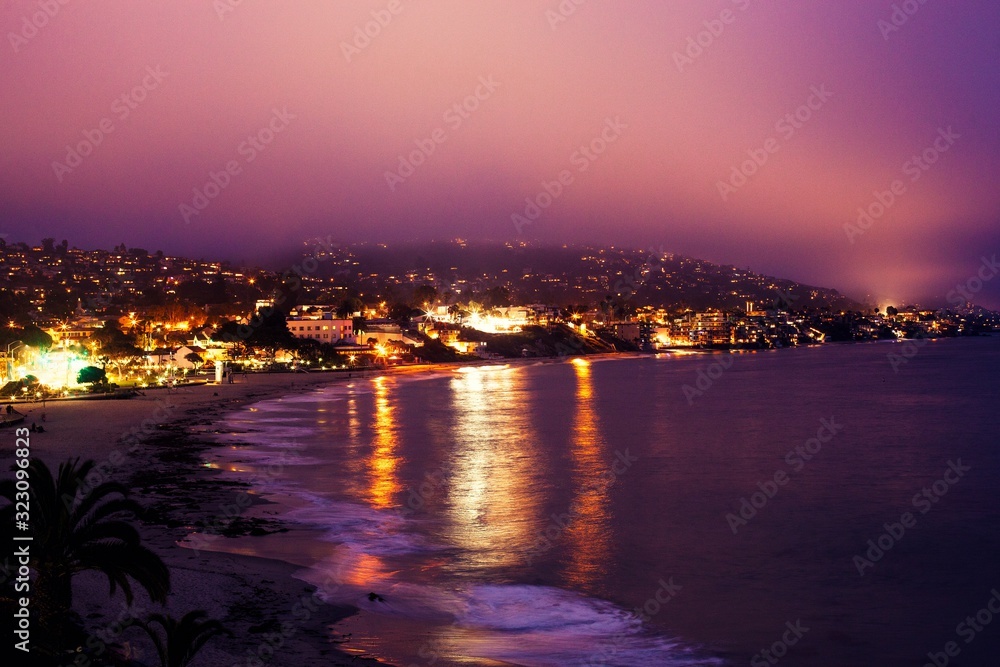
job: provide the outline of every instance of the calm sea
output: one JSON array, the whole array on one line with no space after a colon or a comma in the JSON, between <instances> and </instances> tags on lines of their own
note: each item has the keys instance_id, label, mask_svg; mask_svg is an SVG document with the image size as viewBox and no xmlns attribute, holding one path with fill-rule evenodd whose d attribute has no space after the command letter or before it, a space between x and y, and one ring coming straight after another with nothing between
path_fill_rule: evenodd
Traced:
<instances>
[{"instance_id":1,"label":"calm sea","mask_svg":"<svg viewBox=\"0 0 1000 667\"><path fill-rule=\"evenodd\" d=\"M262 538L218 541L220 546L301 564L300 578L320 586L331 600L353 602L364 610L340 631L353 633L347 647L378 655L402 667L456 665L748 665L859 666L1000 664L1000 612L1000 559L1000 375L1000 338L932 341L894 370L887 356L903 352L899 343L825 347L730 355L698 355L472 368L432 375L359 378L309 394L268 401L228 417L213 464L256 479L259 491L277 502L265 511L282 516L292 531Z\"/></svg>"}]
</instances>

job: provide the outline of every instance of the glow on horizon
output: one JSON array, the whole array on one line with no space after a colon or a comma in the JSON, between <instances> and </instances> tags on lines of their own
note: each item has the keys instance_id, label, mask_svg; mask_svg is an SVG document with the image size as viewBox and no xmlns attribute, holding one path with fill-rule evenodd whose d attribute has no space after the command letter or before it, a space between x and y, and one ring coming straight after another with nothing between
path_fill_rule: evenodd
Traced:
<instances>
[{"instance_id":1,"label":"glow on horizon","mask_svg":"<svg viewBox=\"0 0 1000 667\"><path fill-rule=\"evenodd\" d=\"M478 238L661 245L670 250L860 294L887 290L907 300L944 292L974 269L981 253L999 249L1000 71L992 26L1000 24L1000 5L984 0L924 4L903 28L884 39L877 24L891 13L890 4L849 2L804 8L797 2L588 2L554 28L545 14L559 3L440 0L410 3L349 60L342 45L387 5L384 0L337 3L303 0L292 11L276 0L243 3L221 16L203 0L176 0L169 3L68 3L24 44L12 48L0 77L5 96L0 191L8 239L68 238L74 245L109 247L120 242L180 253L266 260L317 233L345 239ZM898 176L904 163L932 143L939 128L953 126L962 138L853 245L842 227ZM716 185L774 135L781 145L745 184L723 202ZM518 233L510 218L566 169L574 179L536 221ZM384 175L440 127L445 138L394 192ZM778 135L775 124L806 102L814 86L827 86L833 95L791 137ZM599 137L607 118L619 118L626 128L584 172L571 159L578 149ZM58 179L52 167L107 118L113 128L71 172ZM736 17L688 64L679 68L676 56L726 8ZM285 108L293 117L250 162L240 148ZM499 84L460 124L446 119L449 108L475 94L484 76ZM227 182L188 225L178 209L213 178ZM0 8L0 25L15 33L38 2L15 0ZM165 73L125 115L119 100L159 67ZM235 159L239 173L218 176ZM993 284L982 297L1000 302Z\"/></svg>"}]
</instances>

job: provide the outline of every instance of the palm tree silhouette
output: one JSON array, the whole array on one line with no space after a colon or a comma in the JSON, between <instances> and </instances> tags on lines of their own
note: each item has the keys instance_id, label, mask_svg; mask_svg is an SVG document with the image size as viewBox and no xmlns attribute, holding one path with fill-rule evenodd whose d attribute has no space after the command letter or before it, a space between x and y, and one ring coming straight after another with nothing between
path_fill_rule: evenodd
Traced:
<instances>
[{"instance_id":1,"label":"palm tree silhouette","mask_svg":"<svg viewBox=\"0 0 1000 667\"><path fill-rule=\"evenodd\" d=\"M128 490L119 483L104 482L89 490L85 481L96 465L92 459L81 463L79 457L60 464L56 478L41 460L33 459L27 469L30 481L29 500L31 511L30 529L33 539L30 565L36 576L33 587L40 631L34 636L60 642L71 641L72 577L83 570L98 570L108 578L112 596L119 586L130 605L133 600L132 580L139 584L154 602L164 602L170 589L169 572L160 557L141 544L139 533L127 520L142 512L140 506L128 497ZM11 503L0 510L0 524L13 527L16 495L15 480L8 479L0 482L0 495Z\"/></svg>"},{"instance_id":2,"label":"palm tree silhouette","mask_svg":"<svg viewBox=\"0 0 1000 667\"><path fill-rule=\"evenodd\" d=\"M179 621L172 616L160 614L151 614L146 621L141 621L136 625L147 633L154 645L160 661L160 667L185 667L190 664L196 654L210 639L219 634L231 634L219 621L206 618L208 614L201 609L185 614Z\"/></svg>"}]
</instances>

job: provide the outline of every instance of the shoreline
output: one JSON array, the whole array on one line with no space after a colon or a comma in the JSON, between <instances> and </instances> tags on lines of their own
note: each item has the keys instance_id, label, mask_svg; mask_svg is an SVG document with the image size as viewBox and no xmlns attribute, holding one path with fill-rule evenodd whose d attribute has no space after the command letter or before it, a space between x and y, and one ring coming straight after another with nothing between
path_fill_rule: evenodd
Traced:
<instances>
[{"instance_id":1,"label":"shoreline","mask_svg":"<svg viewBox=\"0 0 1000 667\"><path fill-rule=\"evenodd\" d=\"M165 607L153 604L138 587L132 607L126 607L123 594L108 595L107 580L98 572L84 572L73 578L74 609L91 635L137 658L154 658L150 643L120 621L156 612L167 612L178 618L190 611L204 609L234 634L216 637L200 650L195 664L244 665L256 667L268 664L386 665L365 655L338 648L337 624L359 613L359 607L322 603L314 594L316 588L293 576L300 566L259 556L193 549L181 544L199 525L223 514L223 506L252 490L252 483L221 478L221 472L203 466L203 454L222 445L205 436L228 414L258 402L303 393L346 382L386 375L410 376L459 372L460 368L567 363L573 356L412 365L373 369L357 373L255 373L232 384L197 384L180 386L169 392L161 388L127 400L70 400L17 403L27 422L38 422L46 412L45 433L31 434L31 456L42 460L54 471L67 459L95 460L98 478L92 483L121 482L145 511L134 523L144 543L161 557L171 572L172 593ZM242 513L219 534L226 536L266 535L288 531L280 517L264 519L252 511ZM0 443L12 445L0 447L0 465L13 463L13 428L0 430ZM594 361L645 357L640 353L616 353L584 356ZM274 504L253 494L250 510ZM280 652L281 660L267 659Z\"/></svg>"},{"instance_id":2,"label":"shoreline","mask_svg":"<svg viewBox=\"0 0 1000 667\"><path fill-rule=\"evenodd\" d=\"M144 543L158 553L171 571L173 590L166 610L177 618L194 609L206 609L211 617L222 620L235 636L214 638L199 654L196 664L243 665L284 664L375 665L387 664L338 647L338 632L345 632L343 622L359 613L358 606L315 604L314 587L293 576L302 567L263 556L188 548L180 544L200 524L220 515L222 505L232 502L233 493L247 496L253 481L234 480L203 464L205 453L224 446L209 437L226 415L261 401L313 391L342 382L387 375L449 374L466 367L523 366L571 362L580 358L590 361L634 359L652 357L642 353L612 353L596 355L462 362L385 368L351 376L327 373L277 373L253 375L234 384L188 386L126 400L104 401L64 401L43 406L39 403L25 411L29 419L47 411L46 432L32 436L32 454L53 468L68 458L94 458L106 481L122 482L146 511L141 522L136 522ZM90 571L74 579L74 608L90 631L110 626L125 613L121 592L109 599L106 579ZM289 531L280 514L243 512L220 534L232 536L270 535ZM281 509L271 501L252 494L254 502L247 507ZM159 612L139 590L134 607ZM0 465L13 459L12 447L0 447ZM0 430L0 442L13 444L14 432ZM141 634L130 630L120 640L134 642ZM280 652L283 657L267 662L266 656Z\"/></svg>"},{"instance_id":3,"label":"shoreline","mask_svg":"<svg viewBox=\"0 0 1000 667\"><path fill-rule=\"evenodd\" d=\"M291 576L299 568L284 562L251 556L194 550L179 545L197 523L218 514L220 506L230 501L233 493L249 489L249 485L218 479L219 474L200 465L202 453L219 445L199 436L198 427L212 426L225 414L261 400L308 391L338 382L338 377L278 373L254 376L242 383L185 387L166 393L113 401L64 401L21 405L29 423L46 411L45 433L31 434L31 457L41 459L54 471L66 459L95 459L98 475L93 484L108 481L122 483L143 508L143 516L133 521L144 543L161 557L171 573L172 591L165 609L151 603L140 587L130 609L120 591L109 598L107 580L98 572L84 572L73 578L74 609L91 635L139 658L156 659L149 644L137 630L121 629L121 621L164 611L178 618L191 610L204 609L234 634L213 639L198 653L196 664L258 666L280 651L282 658L269 664L379 665L375 661L338 650L330 626L358 612L355 608L316 603L315 588ZM0 466L13 462L14 430L1 430ZM280 532L281 526L268 526L269 532Z\"/></svg>"}]
</instances>

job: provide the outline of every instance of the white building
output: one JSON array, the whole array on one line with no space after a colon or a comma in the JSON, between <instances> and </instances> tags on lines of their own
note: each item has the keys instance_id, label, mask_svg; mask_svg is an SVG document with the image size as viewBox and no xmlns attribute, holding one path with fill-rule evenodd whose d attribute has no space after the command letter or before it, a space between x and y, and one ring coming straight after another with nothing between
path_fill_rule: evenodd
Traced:
<instances>
[{"instance_id":1,"label":"white building","mask_svg":"<svg viewBox=\"0 0 1000 667\"><path fill-rule=\"evenodd\" d=\"M405 345L422 346L423 342L401 328L399 324L385 320L366 322L364 331L356 332L358 344L369 344L377 346L384 346L390 343L401 343Z\"/></svg>"},{"instance_id":2,"label":"white building","mask_svg":"<svg viewBox=\"0 0 1000 667\"><path fill-rule=\"evenodd\" d=\"M353 345L356 341L353 326L353 319L339 319L331 312L314 312L298 314L294 312L285 318L289 331L294 337L302 339L312 339L322 343L329 343L334 344L342 340Z\"/></svg>"}]
</instances>

